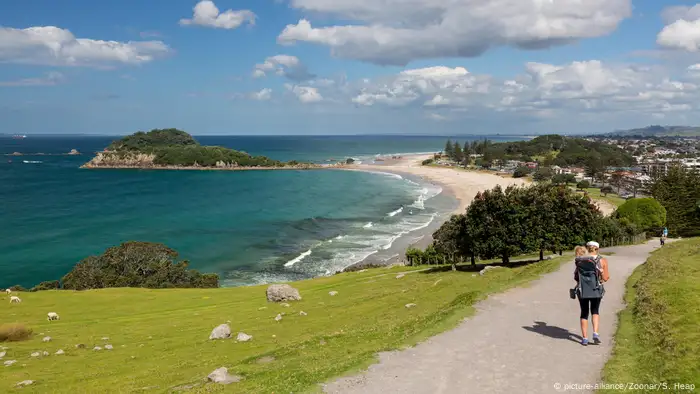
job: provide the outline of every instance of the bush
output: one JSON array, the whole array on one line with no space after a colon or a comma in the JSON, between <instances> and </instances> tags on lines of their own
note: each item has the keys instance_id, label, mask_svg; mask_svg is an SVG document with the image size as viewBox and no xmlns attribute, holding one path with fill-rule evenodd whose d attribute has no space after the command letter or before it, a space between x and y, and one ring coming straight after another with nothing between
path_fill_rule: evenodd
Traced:
<instances>
[{"instance_id":1,"label":"bush","mask_svg":"<svg viewBox=\"0 0 700 394\"><path fill-rule=\"evenodd\" d=\"M605 195L604 196L610 193L613 193L614 191L612 187L608 185L601 187L600 190L601 194Z\"/></svg>"},{"instance_id":2,"label":"bush","mask_svg":"<svg viewBox=\"0 0 700 394\"><path fill-rule=\"evenodd\" d=\"M583 180L577 183L577 188L581 190L589 188L591 186L590 182L586 180Z\"/></svg>"},{"instance_id":3,"label":"bush","mask_svg":"<svg viewBox=\"0 0 700 394\"><path fill-rule=\"evenodd\" d=\"M422 165L429 165L433 163L434 161L434 159L427 159L423 161L422 160Z\"/></svg>"},{"instance_id":4,"label":"bush","mask_svg":"<svg viewBox=\"0 0 700 394\"><path fill-rule=\"evenodd\" d=\"M202 274L195 270L188 270L188 261L177 261L178 253L162 244L142 242L128 242L118 246L107 249L102 255L88 257L76 265L73 270L62 278L63 289L81 290L118 287L174 288L212 288L219 287L217 274Z\"/></svg>"},{"instance_id":5,"label":"bush","mask_svg":"<svg viewBox=\"0 0 700 394\"><path fill-rule=\"evenodd\" d=\"M49 290L53 290L60 289L60 283L57 279L53 281L46 281L42 282L38 285L33 287L30 291L32 292Z\"/></svg>"},{"instance_id":6,"label":"bush","mask_svg":"<svg viewBox=\"0 0 700 394\"><path fill-rule=\"evenodd\" d=\"M618 208L615 215L622 223L624 219L630 223L635 225L643 231L658 231L666 222L666 209L656 200L652 198L638 198L627 201Z\"/></svg>"},{"instance_id":7,"label":"bush","mask_svg":"<svg viewBox=\"0 0 700 394\"><path fill-rule=\"evenodd\" d=\"M540 182L545 182L551 180L554 175L552 170L550 168L546 167L541 167L534 173L533 178L535 181Z\"/></svg>"},{"instance_id":8,"label":"bush","mask_svg":"<svg viewBox=\"0 0 700 394\"><path fill-rule=\"evenodd\" d=\"M17 285L9 287L10 290L14 292L27 292L28 290L22 286L20 285Z\"/></svg>"},{"instance_id":9,"label":"bush","mask_svg":"<svg viewBox=\"0 0 700 394\"><path fill-rule=\"evenodd\" d=\"M521 178L526 176L530 174L531 173L531 169L527 167L523 166L521 166L516 168L513 174L513 178Z\"/></svg>"},{"instance_id":10,"label":"bush","mask_svg":"<svg viewBox=\"0 0 700 394\"><path fill-rule=\"evenodd\" d=\"M32 330L24 325L19 323L8 323L6 324L0 324L0 342L7 342L20 341L25 340L31 338Z\"/></svg>"}]
</instances>

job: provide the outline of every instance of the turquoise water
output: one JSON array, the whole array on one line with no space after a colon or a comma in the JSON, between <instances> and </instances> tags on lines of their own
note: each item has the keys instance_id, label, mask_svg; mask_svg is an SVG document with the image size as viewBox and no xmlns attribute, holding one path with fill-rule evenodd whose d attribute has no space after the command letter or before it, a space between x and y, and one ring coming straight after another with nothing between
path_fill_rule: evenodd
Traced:
<instances>
[{"instance_id":1,"label":"turquoise water","mask_svg":"<svg viewBox=\"0 0 700 394\"><path fill-rule=\"evenodd\" d=\"M78 167L110 142L111 138L98 137L66 138L31 137L23 140L0 139L0 153L22 152L63 153L75 148L87 154L83 156L37 156L3 157L0 167L0 288L17 284L31 286L43 280L59 279L84 257L100 253L108 247L130 240L161 242L176 250L198 270L221 273L223 285L240 285L305 278L332 273L367 257L390 258L391 248L399 239L429 225L451 205L438 187L393 175L346 171L255 171L233 172L112 170L82 170ZM370 161L377 154L436 151L442 148L445 137L199 137L203 144L222 145L282 160L312 160L318 162L349 157Z\"/></svg>"}]
</instances>

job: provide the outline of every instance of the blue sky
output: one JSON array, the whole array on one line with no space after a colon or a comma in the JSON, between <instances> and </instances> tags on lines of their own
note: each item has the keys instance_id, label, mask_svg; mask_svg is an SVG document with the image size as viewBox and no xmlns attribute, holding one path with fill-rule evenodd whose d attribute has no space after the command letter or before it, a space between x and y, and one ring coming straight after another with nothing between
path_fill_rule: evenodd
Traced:
<instances>
[{"instance_id":1,"label":"blue sky","mask_svg":"<svg viewBox=\"0 0 700 394\"><path fill-rule=\"evenodd\" d=\"M700 86L700 20L700 7L693 2L653 0L302 0L135 1L23 0L0 3L0 133L54 133L123 134L160 127L177 127L195 134L367 134L372 133L443 134L525 134L599 132L656 124L697 124Z\"/></svg>"}]
</instances>

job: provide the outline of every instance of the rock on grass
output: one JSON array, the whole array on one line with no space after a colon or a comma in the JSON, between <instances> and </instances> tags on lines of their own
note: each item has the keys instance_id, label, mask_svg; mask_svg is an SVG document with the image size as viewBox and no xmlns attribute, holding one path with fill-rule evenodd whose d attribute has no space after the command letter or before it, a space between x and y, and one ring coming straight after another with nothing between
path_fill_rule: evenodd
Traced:
<instances>
[{"instance_id":1,"label":"rock on grass","mask_svg":"<svg viewBox=\"0 0 700 394\"><path fill-rule=\"evenodd\" d=\"M227 368L222 367L215 370L211 373L207 377L209 381L216 383L224 384L228 384L241 381L241 377L236 375L229 374Z\"/></svg>"},{"instance_id":2,"label":"rock on grass","mask_svg":"<svg viewBox=\"0 0 700 394\"><path fill-rule=\"evenodd\" d=\"M272 302L293 301L297 301L302 299L298 290L289 285L285 284L273 284L268 287L266 292L267 300Z\"/></svg>"},{"instance_id":3,"label":"rock on grass","mask_svg":"<svg viewBox=\"0 0 700 394\"><path fill-rule=\"evenodd\" d=\"M240 342L246 342L252 339L253 337L247 334L240 332L242 333L238 333L236 340Z\"/></svg>"},{"instance_id":4,"label":"rock on grass","mask_svg":"<svg viewBox=\"0 0 700 394\"><path fill-rule=\"evenodd\" d=\"M227 339L231 337L231 330L229 325L227 324L221 324L213 329L211 333L209 338L210 340L223 339Z\"/></svg>"}]
</instances>

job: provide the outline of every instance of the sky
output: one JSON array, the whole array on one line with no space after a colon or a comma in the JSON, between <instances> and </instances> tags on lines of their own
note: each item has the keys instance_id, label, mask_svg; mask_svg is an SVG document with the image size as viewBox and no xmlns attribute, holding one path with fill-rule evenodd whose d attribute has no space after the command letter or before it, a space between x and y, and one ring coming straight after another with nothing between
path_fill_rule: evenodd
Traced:
<instances>
[{"instance_id":1,"label":"sky","mask_svg":"<svg viewBox=\"0 0 700 394\"><path fill-rule=\"evenodd\" d=\"M175 127L196 135L341 134L420 134L424 135L497 134L599 133L651 125L699 125L700 117L700 4L675 0L443 0L118 0L26 0L0 2L0 134L129 134L138 130Z\"/></svg>"}]
</instances>

